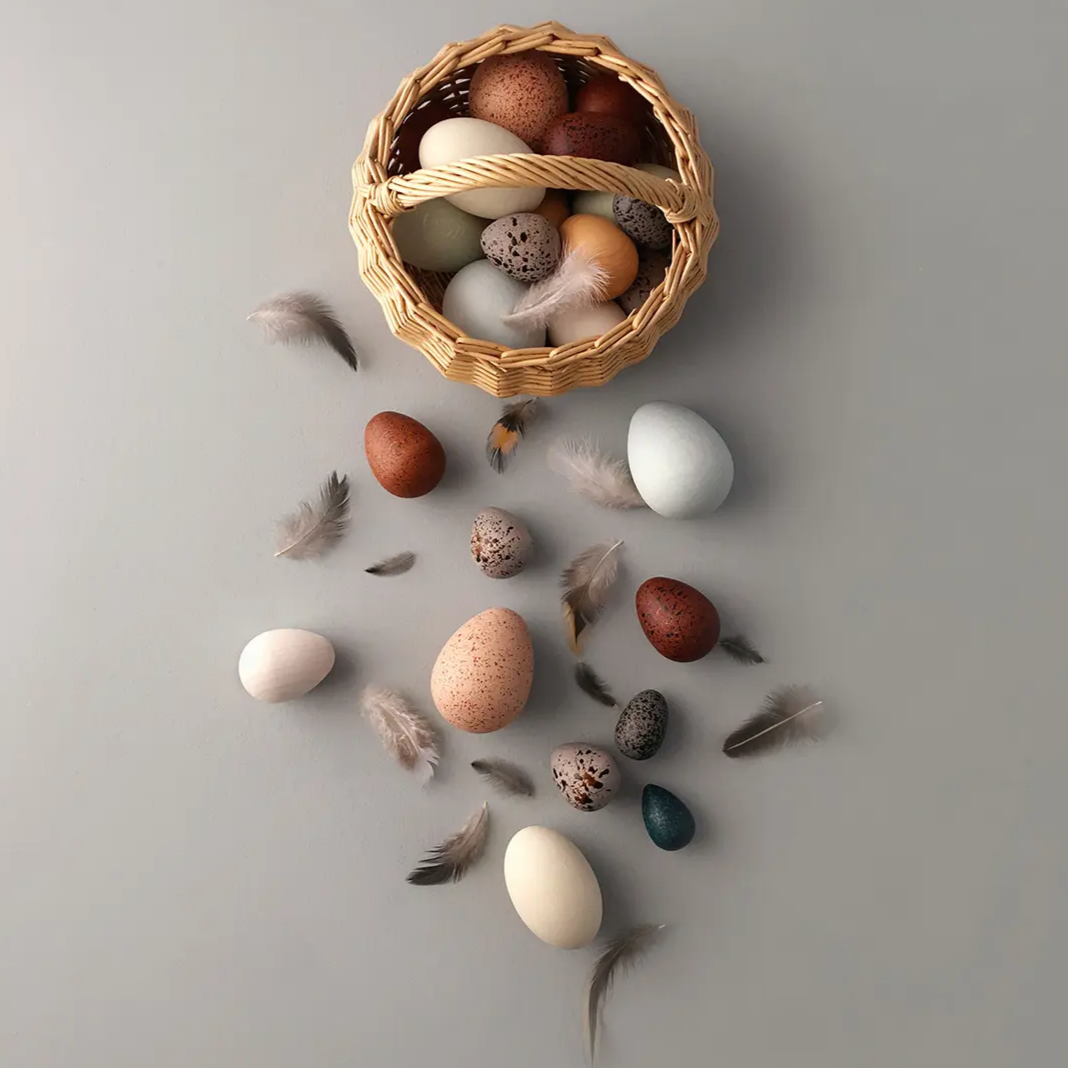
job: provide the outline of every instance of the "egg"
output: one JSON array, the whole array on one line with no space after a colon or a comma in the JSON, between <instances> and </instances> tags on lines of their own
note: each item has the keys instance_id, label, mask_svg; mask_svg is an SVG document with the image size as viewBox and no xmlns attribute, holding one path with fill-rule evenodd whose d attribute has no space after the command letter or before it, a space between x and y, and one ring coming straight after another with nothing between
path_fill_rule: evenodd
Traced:
<instances>
[{"instance_id":1,"label":"egg","mask_svg":"<svg viewBox=\"0 0 1068 1068\"><path fill-rule=\"evenodd\" d=\"M481 238L485 221L457 208L443 197L424 202L393 221L392 234L399 253L403 262L425 270L452 273L482 256Z\"/></svg>"},{"instance_id":2,"label":"egg","mask_svg":"<svg viewBox=\"0 0 1068 1068\"><path fill-rule=\"evenodd\" d=\"M569 743L556 748L551 755L551 770L554 782L565 800L573 807L582 811L596 811L608 805L620 783L620 775L614 761L604 750L582 743Z\"/></svg>"},{"instance_id":3,"label":"egg","mask_svg":"<svg viewBox=\"0 0 1068 1068\"><path fill-rule=\"evenodd\" d=\"M517 832L507 846L504 859L504 880L511 902L521 920L534 935L547 944L564 949L581 949L594 941L600 929L603 910L602 895L596 875L583 853L566 837L553 829L529 825Z\"/></svg>"},{"instance_id":4,"label":"egg","mask_svg":"<svg viewBox=\"0 0 1068 1068\"><path fill-rule=\"evenodd\" d=\"M720 629L719 614L711 601L695 588L679 580L665 577L647 579L638 589L635 601L637 614L645 636L657 651L668 659L679 662L691 662L702 658L712 650L718 641Z\"/></svg>"},{"instance_id":5,"label":"egg","mask_svg":"<svg viewBox=\"0 0 1068 1068\"><path fill-rule=\"evenodd\" d=\"M628 460L632 476L641 495L653 510L668 518L683 518L715 510L723 503L733 484L734 464L730 451L720 434L698 414L680 404L658 401L643 405L632 415L628 436Z\"/></svg>"},{"instance_id":6,"label":"egg","mask_svg":"<svg viewBox=\"0 0 1068 1068\"><path fill-rule=\"evenodd\" d=\"M366 425L364 439L366 456L373 475L384 489L396 497L411 498L423 496L435 488L444 474L446 461L444 449L434 434L418 421L401 413L387 411L376 414Z\"/></svg>"},{"instance_id":7,"label":"egg","mask_svg":"<svg viewBox=\"0 0 1068 1068\"><path fill-rule=\"evenodd\" d=\"M585 307L571 308L558 313L550 319L548 327L550 345L558 346L590 338L601 336L626 318L625 313L612 301Z\"/></svg>"},{"instance_id":8,"label":"egg","mask_svg":"<svg viewBox=\"0 0 1068 1068\"><path fill-rule=\"evenodd\" d=\"M560 231L565 251L579 250L596 262L606 275L604 297L608 301L620 295L628 289L636 277L638 268L638 254L635 244L613 223L597 215L574 214L561 224Z\"/></svg>"},{"instance_id":9,"label":"egg","mask_svg":"<svg viewBox=\"0 0 1068 1068\"><path fill-rule=\"evenodd\" d=\"M637 159L642 145L637 127L627 120L616 115L591 112L563 114L548 127L543 139L543 152L547 155L573 156L603 160L628 165L633 164Z\"/></svg>"},{"instance_id":10,"label":"egg","mask_svg":"<svg viewBox=\"0 0 1068 1068\"><path fill-rule=\"evenodd\" d=\"M636 90L613 74L602 74L593 76L578 92L575 101L575 112L592 112L612 114L633 120L641 118L651 105Z\"/></svg>"},{"instance_id":11,"label":"egg","mask_svg":"<svg viewBox=\"0 0 1068 1068\"><path fill-rule=\"evenodd\" d=\"M510 314L527 287L499 270L487 260L476 260L459 271L448 283L443 297L443 314L466 336L492 342L510 349L515 348L537 347L544 344L545 332L543 327L507 324L502 319Z\"/></svg>"},{"instance_id":12,"label":"egg","mask_svg":"<svg viewBox=\"0 0 1068 1068\"><path fill-rule=\"evenodd\" d=\"M560 257L561 239L557 228L539 213L527 212L503 217L487 226L481 236L481 249L492 264L519 282L528 283L539 281L552 273Z\"/></svg>"},{"instance_id":13,"label":"egg","mask_svg":"<svg viewBox=\"0 0 1068 1068\"><path fill-rule=\"evenodd\" d=\"M513 133L493 123L471 117L456 117L434 124L422 137L419 148L420 165L427 168L482 155L531 153L530 147ZM544 199L545 187L488 187L451 194L448 198L455 206L474 215L490 219L496 219L508 214L533 210Z\"/></svg>"},{"instance_id":14,"label":"egg","mask_svg":"<svg viewBox=\"0 0 1068 1068\"><path fill-rule=\"evenodd\" d=\"M476 564L489 578L500 579L512 577L522 571L533 551L533 543L530 533L522 522L512 514L500 508L491 507L482 510L475 519L471 534L471 555Z\"/></svg>"},{"instance_id":15,"label":"egg","mask_svg":"<svg viewBox=\"0 0 1068 1068\"><path fill-rule=\"evenodd\" d=\"M689 808L673 792L654 784L647 784L642 793L642 816L648 834L653 843L663 850L674 851L683 848L691 842L696 830L695 820Z\"/></svg>"},{"instance_id":16,"label":"egg","mask_svg":"<svg viewBox=\"0 0 1068 1068\"><path fill-rule=\"evenodd\" d=\"M455 113L446 101L437 99L423 101L418 108L410 113L397 130L392 148L392 158L389 167L389 174L410 173L419 169L419 146L423 136L431 126L455 116Z\"/></svg>"},{"instance_id":17,"label":"egg","mask_svg":"<svg viewBox=\"0 0 1068 1068\"><path fill-rule=\"evenodd\" d=\"M328 639L316 633L300 629L275 629L260 634L248 642L240 655L238 667L239 678L246 691L257 700L273 703L285 702L302 696L319 684L332 670L335 660L335 651Z\"/></svg>"},{"instance_id":18,"label":"egg","mask_svg":"<svg viewBox=\"0 0 1068 1068\"><path fill-rule=\"evenodd\" d=\"M619 299L619 303L625 312L630 313L641 307L648 299L654 289L664 280L671 258L668 252L645 249L639 255L638 272L632 285Z\"/></svg>"},{"instance_id":19,"label":"egg","mask_svg":"<svg viewBox=\"0 0 1068 1068\"><path fill-rule=\"evenodd\" d=\"M542 51L531 50L512 54L491 56L478 65L471 79L468 102L471 116L494 123L513 133L539 151L543 135L550 124L568 109L568 92L562 73L551 55Z\"/></svg>"},{"instance_id":20,"label":"egg","mask_svg":"<svg viewBox=\"0 0 1068 1068\"><path fill-rule=\"evenodd\" d=\"M617 225L638 245L653 249L666 249L670 247L673 234L673 228L659 207L625 195L616 195L613 199L613 218ZM637 168L660 178L678 180L678 173L668 168L654 164L639 164Z\"/></svg>"},{"instance_id":21,"label":"egg","mask_svg":"<svg viewBox=\"0 0 1068 1068\"><path fill-rule=\"evenodd\" d=\"M534 209L536 213L544 217L554 226L558 228L563 221L569 216L571 212L567 195L561 190L555 190L549 189L540 204Z\"/></svg>"},{"instance_id":22,"label":"egg","mask_svg":"<svg viewBox=\"0 0 1068 1068\"><path fill-rule=\"evenodd\" d=\"M600 191L579 191L574 196L572 206L572 213L594 215L604 218L614 224L614 193Z\"/></svg>"},{"instance_id":23,"label":"egg","mask_svg":"<svg viewBox=\"0 0 1068 1068\"><path fill-rule=\"evenodd\" d=\"M656 754L662 744L666 731L668 719L668 705L663 695L655 690L644 690L633 697L623 709L615 729L615 745L623 755L635 760L645 760Z\"/></svg>"},{"instance_id":24,"label":"egg","mask_svg":"<svg viewBox=\"0 0 1068 1068\"><path fill-rule=\"evenodd\" d=\"M529 695L533 679L533 651L528 630L522 616L507 608L491 608L477 615L461 626L445 644L437 658L431 674L431 694L438 711L450 724L470 733L486 733L498 730L513 721L522 711Z\"/></svg>"}]
</instances>

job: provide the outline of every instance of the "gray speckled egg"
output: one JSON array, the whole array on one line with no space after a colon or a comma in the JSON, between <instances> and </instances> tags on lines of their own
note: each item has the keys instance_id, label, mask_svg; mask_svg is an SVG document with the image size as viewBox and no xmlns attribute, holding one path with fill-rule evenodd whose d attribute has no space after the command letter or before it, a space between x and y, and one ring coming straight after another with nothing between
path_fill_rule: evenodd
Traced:
<instances>
[{"instance_id":1,"label":"gray speckled egg","mask_svg":"<svg viewBox=\"0 0 1068 1068\"><path fill-rule=\"evenodd\" d=\"M632 698L621 713L615 729L615 743L622 755L637 760L645 760L656 754L664 740L668 718L668 705L662 694L655 690L644 690Z\"/></svg>"},{"instance_id":2,"label":"gray speckled egg","mask_svg":"<svg viewBox=\"0 0 1068 1068\"><path fill-rule=\"evenodd\" d=\"M531 211L505 216L488 225L482 233L481 248L490 262L516 280L528 283L537 282L552 273L559 259L561 247L560 233L546 218Z\"/></svg>"},{"instance_id":3,"label":"gray speckled egg","mask_svg":"<svg viewBox=\"0 0 1068 1068\"><path fill-rule=\"evenodd\" d=\"M608 804L620 783L619 771L611 757L604 750L582 743L569 743L555 749L551 757L551 768L554 781L565 800L575 808L584 811L596 811Z\"/></svg>"},{"instance_id":4,"label":"gray speckled egg","mask_svg":"<svg viewBox=\"0 0 1068 1068\"><path fill-rule=\"evenodd\" d=\"M670 254L663 251L645 250L640 254L638 272L634 282L628 290L619 298L618 302L628 314L644 304L654 289L663 281L671 259Z\"/></svg>"},{"instance_id":5,"label":"gray speckled egg","mask_svg":"<svg viewBox=\"0 0 1068 1068\"><path fill-rule=\"evenodd\" d=\"M624 195L615 195L613 203L613 213L616 224L638 245L651 249L662 250L671 247L672 227L659 207Z\"/></svg>"},{"instance_id":6,"label":"gray speckled egg","mask_svg":"<svg viewBox=\"0 0 1068 1068\"><path fill-rule=\"evenodd\" d=\"M519 573L528 561L533 548L533 542L529 531L517 517L502 509L491 507L480 512L474 522L471 534L471 551L474 562L488 576L495 579L509 578Z\"/></svg>"}]
</instances>

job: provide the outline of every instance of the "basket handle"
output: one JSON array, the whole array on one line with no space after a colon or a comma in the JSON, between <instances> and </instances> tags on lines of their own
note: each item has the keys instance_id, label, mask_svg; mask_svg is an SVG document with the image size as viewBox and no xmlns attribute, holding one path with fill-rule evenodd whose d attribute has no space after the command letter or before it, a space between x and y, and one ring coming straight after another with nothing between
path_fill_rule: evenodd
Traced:
<instances>
[{"instance_id":1,"label":"basket handle","mask_svg":"<svg viewBox=\"0 0 1068 1068\"><path fill-rule=\"evenodd\" d=\"M712 217L711 202L703 203L690 186L615 163L578 157L511 154L474 157L372 183L358 183L357 194L389 219L428 200L477 188L541 186L577 190L603 191L629 196L660 207L671 224L687 222L701 216Z\"/></svg>"}]
</instances>

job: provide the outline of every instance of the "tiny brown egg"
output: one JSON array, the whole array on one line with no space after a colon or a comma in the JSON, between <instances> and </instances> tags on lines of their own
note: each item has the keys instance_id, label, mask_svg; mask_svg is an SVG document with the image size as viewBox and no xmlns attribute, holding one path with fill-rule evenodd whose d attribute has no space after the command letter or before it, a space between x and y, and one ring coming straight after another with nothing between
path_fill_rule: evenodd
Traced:
<instances>
[{"instance_id":1,"label":"tiny brown egg","mask_svg":"<svg viewBox=\"0 0 1068 1068\"><path fill-rule=\"evenodd\" d=\"M551 274L559 260L561 240L558 230L543 216L534 212L524 212L502 217L486 227L481 236L481 248L488 260L499 269L518 281L528 283L537 282Z\"/></svg>"},{"instance_id":2,"label":"tiny brown egg","mask_svg":"<svg viewBox=\"0 0 1068 1068\"><path fill-rule=\"evenodd\" d=\"M571 213L567 194L561 190L548 190L543 200L533 211L542 216L558 229L561 224Z\"/></svg>"},{"instance_id":3,"label":"tiny brown egg","mask_svg":"<svg viewBox=\"0 0 1068 1068\"><path fill-rule=\"evenodd\" d=\"M718 612L711 601L695 588L679 580L657 576L646 581L638 589L635 602L637 614L643 630L650 643L664 657L679 662L691 662L701 659L713 649L719 639L720 623Z\"/></svg>"},{"instance_id":4,"label":"tiny brown egg","mask_svg":"<svg viewBox=\"0 0 1068 1068\"><path fill-rule=\"evenodd\" d=\"M574 156L597 159L629 165L637 160L641 145L639 132L632 123L616 115L592 112L562 114L546 131L543 142L543 152L548 155Z\"/></svg>"},{"instance_id":5,"label":"tiny brown egg","mask_svg":"<svg viewBox=\"0 0 1068 1068\"><path fill-rule=\"evenodd\" d=\"M370 420L365 429L365 451L371 471L382 487L395 496L405 498L420 497L434 489L444 474L446 463L445 452L440 442L424 425L406 415L389 411L379 413Z\"/></svg>"},{"instance_id":6,"label":"tiny brown egg","mask_svg":"<svg viewBox=\"0 0 1068 1068\"><path fill-rule=\"evenodd\" d=\"M629 313L641 307L648 299L654 289L663 281L671 259L670 254L666 252L646 249L642 252L639 258L638 272L632 285L618 300L625 312Z\"/></svg>"},{"instance_id":7,"label":"tiny brown egg","mask_svg":"<svg viewBox=\"0 0 1068 1068\"><path fill-rule=\"evenodd\" d=\"M612 114L633 120L649 109L649 102L629 85L613 74L603 74L592 77L577 93L575 103L575 112Z\"/></svg>"},{"instance_id":8,"label":"tiny brown egg","mask_svg":"<svg viewBox=\"0 0 1068 1068\"><path fill-rule=\"evenodd\" d=\"M564 78L550 54L540 51L528 51L514 54L492 56L479 64L471 80L469 94L470 115L496 124L512 132L536 151L540 149L543 137L550 124L568 109L568 95Z\"/></svg>"},{"instance_id":9,"label":"tiny brown egg","mask_svg":"<svg viewBox=\"0 0 1068 1068\"><path fill-rule=\"evenodd\" d=\"M615 298L628 290L636 277L638 268L638 252L633 242L614 224L597 215L572 215L561 225L560 230L566 250L578 249L597 262L606 274L606 287L603 295L606 300Z\"/></svg>"}]
</instances>

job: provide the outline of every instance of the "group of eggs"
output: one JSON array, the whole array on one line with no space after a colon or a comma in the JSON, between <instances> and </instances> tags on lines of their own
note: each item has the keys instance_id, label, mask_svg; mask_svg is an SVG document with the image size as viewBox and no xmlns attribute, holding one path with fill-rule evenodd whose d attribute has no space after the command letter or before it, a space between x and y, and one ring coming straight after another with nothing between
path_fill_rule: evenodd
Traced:
<instances>
[{"instance_id":1,"label":"group of eggs","mask_svg":"<svg viewBox=\"0 0 1068 1068\"><path fill-rule=\"evenodd\" d=\"M659 208L629 197L600 192L567 193L538 187L492 187L465 191L425 202L394 220L393 237L403 262L422 269L453 274L444 294L443 314L468 336L515 348L561 345L604 334L642 304L666 273L673 230ZM596 75L577 92L572 112L563 75L548 53L534 51L486 59L474 72L469 91L469 116L444 118L425 129L418 144L419 166L429 168L483 155L532 153L586 157L630 165L661 178L679 179L677 172L655 163L637 163L642 144L641 129L651 113L647 102L632 88L612 74ZM599 303L561 310L544 325L507 320L530 285L548 277L571 250L597 263L605 275Z\"/></svg>"}]
</instances>

